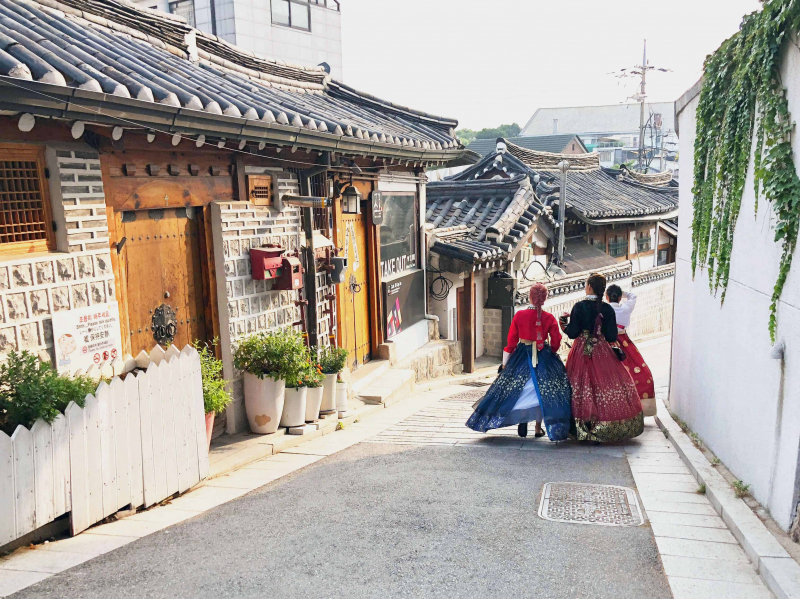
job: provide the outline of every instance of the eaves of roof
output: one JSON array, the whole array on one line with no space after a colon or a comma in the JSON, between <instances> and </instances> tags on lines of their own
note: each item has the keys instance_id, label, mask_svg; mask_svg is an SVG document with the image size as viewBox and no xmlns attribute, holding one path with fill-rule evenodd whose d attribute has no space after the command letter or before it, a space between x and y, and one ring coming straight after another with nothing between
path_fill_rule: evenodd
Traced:
<instances>
[{"instance_id":1,"label":"eaves of roof","mask_svg":"<svg viewBox=\"0 0 800 599\"><path fill-rule=\"evenodd\" d=\"M209 135L232 140L241 140L307 148L317 150L370 155L407 160L451 161L460 157L464 149L433 150L397 145L317 131L295 126L217 114L159 103L154 103L86 90L0 76L0 110L29 113L38 116L133 127L152 128L169 134Z\"/></svg>"}]
</instances>

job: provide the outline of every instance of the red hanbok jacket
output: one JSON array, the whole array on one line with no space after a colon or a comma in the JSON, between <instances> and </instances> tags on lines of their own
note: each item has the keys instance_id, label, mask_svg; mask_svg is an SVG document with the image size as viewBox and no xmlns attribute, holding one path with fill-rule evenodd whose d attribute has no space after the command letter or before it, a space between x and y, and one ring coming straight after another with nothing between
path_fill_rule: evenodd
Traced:
<instances>
[{"instance_id":1,"label":"red hanbok jacket","mask_svg":"<svg viewBox=\"0 0 800 599\"><path fill-rule=\"evenodd\" d=\"M503 350L510 354L515 350L520 338L536 342L538 349L542 349L549 336L550 347L553 352L559 351L562 335L557 320L553 315L545 311L541 311L541 326L537 326L537 309L526 309L516 313L513 318L509 329L507 345Z\"/></svg>"}]
</instances>

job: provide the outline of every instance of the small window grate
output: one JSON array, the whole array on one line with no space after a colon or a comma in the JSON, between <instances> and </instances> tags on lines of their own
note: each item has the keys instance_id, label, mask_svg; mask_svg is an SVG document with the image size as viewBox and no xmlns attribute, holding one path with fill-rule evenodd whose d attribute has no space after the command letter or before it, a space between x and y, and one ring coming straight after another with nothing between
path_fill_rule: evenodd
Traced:
<instances>
[{"instance_id":1,"label":"small window grate","mask_svg":"<svg viewBox=\"0 0 800 599\"><path fill-rule=\"evenodd\" d=\"M39 165L36 161L4 161L0 162L0 244L43 240L47 240L47 217L44 205L44 199L40 184L41 176Z\"/></svg>"},{"instance_id":2,"label":"small window grate","mask_svg":"<svg viewBox=\"0 0 800 599\"><path fill-rule=\"evenodd\" d=\"M268 199L270 192L270 188L266 186L261 185L253 186L251 193L251 197L257 199Z\"/></svg>"}]
</instances>

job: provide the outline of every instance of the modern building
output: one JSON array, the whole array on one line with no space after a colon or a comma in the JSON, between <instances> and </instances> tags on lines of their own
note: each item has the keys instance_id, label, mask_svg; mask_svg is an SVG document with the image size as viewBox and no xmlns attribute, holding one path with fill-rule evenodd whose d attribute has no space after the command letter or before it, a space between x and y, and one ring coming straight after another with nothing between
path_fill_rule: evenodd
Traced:
<instances>
[{"instance_id":1,"label":"modern building","mask_svg":"<svg viewBox=\"0 0 800 599\"><path fill-rule=\"evenodd\" d=\"M205 33L211 34L244 50L250 51L263 58L278 60L293 65L311 67L326 63L333 78L341 81L343 77L341 29L341 9L339 0L134 0L135 5L172 14L182 18L191 26Z\"/></svg>"},{"instance_id":2,"label":"modern building","mask_svg":"<svg viewBox=\"0 0 800 599\"><path fill-rule=\"evenodd\" d=\"M537 136L570 134L579 136L589 151L597 151L600 155L601 166L610 167L638 159L638 150L640 142L640 103L610 105L548 108L538 108L522 130L519 136ZM659 103L645 103L645 119L647 126L645 132L645 147L649 149L647 155L651 171L677 170L678 149L674 121L674 102Z\"/></svg>"}]
</instances>

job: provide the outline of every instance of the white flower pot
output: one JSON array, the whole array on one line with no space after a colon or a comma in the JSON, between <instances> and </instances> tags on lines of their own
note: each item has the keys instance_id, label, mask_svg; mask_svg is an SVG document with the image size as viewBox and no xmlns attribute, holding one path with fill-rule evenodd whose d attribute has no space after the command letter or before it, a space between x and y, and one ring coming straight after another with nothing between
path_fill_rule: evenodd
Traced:
<instances>
[{"instance_id":1,"label":"white flower pot","mask_svg":"<svg viewBox=\"0 0 800 599\"><path fill-rule=\"evenodd\" d=\"M284 405L285 381L266 377L262 379L252 374L245 372L244 377L245 408L250 427L252 432L260 434L269 434L277 431Z\"/></svg>"},{"instance_id":2,"label":"white flower pot","mask_svg":"<svg viewBox=\"0 0 800 599\"><path fill-rule=\"evenodd\" d=\"M335 389L337 376L337 372L332 374L326 374L323 385L323 395L320 410L322 412L331 412L336 410L336 402Z\"/></svg>"},{"instance_id":3,"label":"white flower pot","mask_svg":"<svg viewBox=\"0 0 800 599\"><path fill-rule=\"evenodd\" d=\"M314 388L308 388L306 399L305 422L312 422L318 420L323 396L324 387L316 387Z\"/></svg>"},{"instance_id":4,"label":"white flower pot","mask_svg":"<svg viewBox=\"0 0 800 599\"><path fill-rule=\"evenodd\" d=\"M282 415L280 419L280 427L294 427L303 426L305 423L306 401L307 387L300 387L298 388L286 388L285 393L285 398Z\"/></svg>"},{"instance_id":5,"label":"white flower pot","mask_svg":"<svg viewBox=\"0 0 800 599\"><path fill-rule=\"evenodd\" d=\"M347 382L336 382L336 410L339 412L347 412L348 389Z\"/></svg>"}]
</instances>

